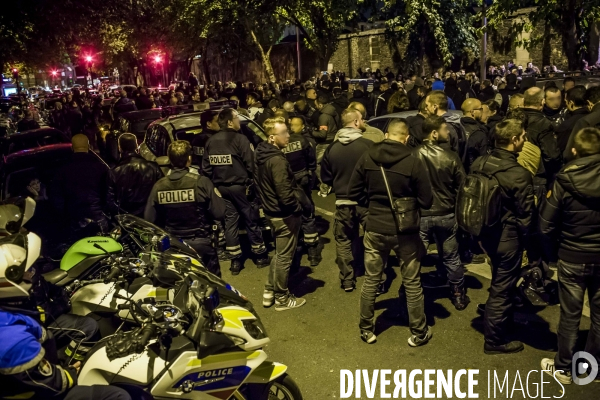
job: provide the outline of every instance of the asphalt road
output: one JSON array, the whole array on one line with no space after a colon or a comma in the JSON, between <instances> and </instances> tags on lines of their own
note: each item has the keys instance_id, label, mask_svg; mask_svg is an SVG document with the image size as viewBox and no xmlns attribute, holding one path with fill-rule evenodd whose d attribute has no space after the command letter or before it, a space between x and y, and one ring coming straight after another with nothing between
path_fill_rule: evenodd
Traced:
<instances>
[{"instance_id":1,"label":"asphalt road","mask_svg":"<svg viewBox=\"0 0 600 400\"><path fill-rule=\"evenodd\" d=\"M407 369L407 376L414 369L458 370L462 369L479 370L474 392L480 398L520 399L541 398L542 378L545 398L584 399L598 398L600 383L592 383L586 386L570 385L565 387L564 393L554 379L540 372L540 360L545 357L553 357L557 339L556 332L559 316L558 306L517 313L514 338L525 342L525 350L519 354L490 356L483 353L482 318L476 313L476 304L486 300L490 274L488 265L468 266L467 286L472 302L463 312L456 311L449 301L445 290L425 290L425 299L428 324L432 327L434 335L430 343L418 348L408 347L407 340L410 335L408 327L398 316L397 291L400 285L400 277L395 277L388 292L378 298L376 305L376 344L368 345L360 340L358 307L363 277L357 279L357 290L348 294L340 288L335 257L335 244L332 233L335 196L321 198L313 194L320 220L323 262L317 267L311 269L304 254L301 260L301 267L290 279L291 292L307 299L307 304L299 309L282 312L262 308L261 301L267 269L257 269L249 260L240 275L234 276L228 271L229 263L222 263L223 277L248 297L255 305L272 341L265 349L271 360L284 363L289 367L288 372L300 387L305 400L331 399L340 397L340 370L368 370L369 376L377 369L400 370ZM508 384L501 393L498 386L494 397L494 370L502 383L508 370ZM589 318L584 315L581 326L581 340L585 340L590 324ZM351 398L381 398L379 385L373 397L366 397L364 385L360 397L353 394ZM398 263L391 261L393 267L389 274L398 273ZM460 381L462 390L467 390L466 379ZM388 393L393 393L394 386L393 379ZM423 273L434 269L424 266ZM407 392L406 398L415 398ZM492 378L488 382L488 370Z\"/></svg>"}]
</instances>

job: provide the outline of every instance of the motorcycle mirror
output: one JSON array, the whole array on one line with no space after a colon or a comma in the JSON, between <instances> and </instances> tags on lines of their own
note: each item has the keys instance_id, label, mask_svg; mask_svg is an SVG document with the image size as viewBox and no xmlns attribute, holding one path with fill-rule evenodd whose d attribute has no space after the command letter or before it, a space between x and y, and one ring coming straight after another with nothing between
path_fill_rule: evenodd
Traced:
<instances>
[{"instance_id":1,"label":"motorcycle mirror","mask_svg":"<svg viewBox=\"0 0 600 400\"><path fill-rule=\"evenodd\" d=\"M204 310L210 314L217 308L220 302L219 293L215 286L210 286L207 290L203 302L203 306Z\"/></svg>"}]
</instances>

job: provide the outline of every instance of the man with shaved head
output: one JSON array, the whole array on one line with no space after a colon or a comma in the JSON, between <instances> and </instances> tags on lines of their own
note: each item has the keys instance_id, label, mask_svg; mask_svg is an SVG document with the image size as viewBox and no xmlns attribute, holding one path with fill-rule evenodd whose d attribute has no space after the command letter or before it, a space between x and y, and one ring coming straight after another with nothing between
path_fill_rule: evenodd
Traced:
<instances>
[{"instance_id":1,"label":"man with shaved head","mask_svg":"<svg viewBox=\"0 0 600 400\"><path fill-rule=\"evenodd\" d=\"M384 133L379 129L375 127L369 125L366 121L366 108L362 103L358 102L353 102L349 104L348 108L358 111L361 115L364 123L365 129L363 133L363 138L370 140L376 143L380 142L384 140ZM337 141L337 135L336 138Z\"/></svg>"},{"instance_id":2,"label":"man with shaved head","mask_svg":"<svg viewBox=\"0 0 600 400\"><path fill-rule=\"evenodd\" d=\"M528 119L527 140L540 148L542 153L542 161L534 180L534 190L538 199L544 198L548 187L552 184L555 175L560 169L562 165L562 158L555 135L554 127L551 121L545 117L542 111L545 104L545 95L543 90L537 87L533 87L526 90L524 94L524 105L523 110Z\"/></svg>"},{"instance_id":3,"label":"man with shaved head","mask_svg":"<svg viewBox=\"0 0 600 400\"><path fill-rule=\"evenodd\" d=\"M490 147L487 128L484 124L483 106L480 100L473 98L469 98L464 101L462 105L463 116L461 119L461 123L465 130L467 140L466 153L464 158L465 169L468 172L471 165L479 156L487 154Z\"/></svg>"},{"instance_id":4,"label":"man with shaved head","mask_svg":"<svg viewBox=\"0 0 600 400\"><path fill-rule=\"evenodd\" d=\"M348 185L358 159L364 154L373 143L369 140L363 138L364 122L360 113L354 109L345 109L342 113L341 117L343 128L339 130L338 140L334 141L325 151L321 165L320 177L323 183L331 187L336 196L336 207L334 227L334 233L336 244L336 261L340 271L339 277L342 289L349 293L355 289L355 281L353 265L352 241L359 236L359 225L363 224L366 213L366 208L358 206L356 202L348 198Z\"/></svg>"},{"instance_id":5,"label":"man with shaved head","mask_svg":"<svg viewBox=\"0 0 600 400\"><path fill-rule=\"evenodd\" d=\"M414 347L426 344L432 337L431 328L427 326L425 314L423 292L420 279L420 261L425 251L419 235L419 228L400 233L396 224L386 185L386 180L393 199L412 198L416 208L429 209L433 203L431 184L425 166L422 161L411 153L411 149L406 145L409 135L409 126L404 119L395 119L389 125L384 142L374 144L359 160L352 175L348 193L349 198L364 207L369 207L366 219L364 240L365 252L365 279L361 292L359 326L362 340L369 344L376 342L375 327L375 301L390 251L394 250L400 260L400 272L405 290L411 336L408 340L409 346Z\"/></svg>"}]
</instances>

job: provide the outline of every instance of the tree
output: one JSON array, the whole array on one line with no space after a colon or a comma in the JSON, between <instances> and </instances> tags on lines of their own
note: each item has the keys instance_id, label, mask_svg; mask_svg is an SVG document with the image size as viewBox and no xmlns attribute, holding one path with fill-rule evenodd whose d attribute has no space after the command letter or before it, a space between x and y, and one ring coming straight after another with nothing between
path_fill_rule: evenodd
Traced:
<instances>
[{"instance_id":1,"label":"tree","mask_svg":"<svg viewBox=\"0 0 600 400\"><path fill-rule=\"evenodd\" d=\"M419 71L423 75L425 63L424 59L426 55L431 61L440 60L442 64L449 65L455 58L467 52L478 53L479 49L475 29L473 25L473 15L469 9L472 1L464 0L447 1L435 0L384 0L381 15L386 21L387 32L388 36L397 41L407 43L407 58L406 62L410 69Z\"/></svg>"},{"instance_id":2,"label":"tree","mask_svg":"<svg viewBox=\"0 0 600 400\"><path fill-rule=\"evenodd\" d=\"M526 14L527 20L519 24L515 24L515 28L518 33L525 32L533 33L529 40L516 42L530 48L538 44L550 33L548 28L537 32L533 28L540 24L553 29L560 36L564 53L568 61L568 70L575 70L580 69L582 59L586 52L586 46L594 24L600 18L600 0L531 0L524 2L520 0L495 0L487 11L488 29L493 29L521 8L528 6L535 6Z\"/></svg>"},{"instance_id":3,"label":"tree","mask_svg":"<svg viewBox=\"0 0 600 400\"><path fill-rule=\"evenodd\" d=\"M327 70L329 61L331 57L337 49L339 42L339 37L351 20L355 17L360 6L365 0L283 0L278 2L278 13L290 23L300 29L307 47L314 52L319 61L319 66L321 71Z\"/></svg>"}]
</instances>

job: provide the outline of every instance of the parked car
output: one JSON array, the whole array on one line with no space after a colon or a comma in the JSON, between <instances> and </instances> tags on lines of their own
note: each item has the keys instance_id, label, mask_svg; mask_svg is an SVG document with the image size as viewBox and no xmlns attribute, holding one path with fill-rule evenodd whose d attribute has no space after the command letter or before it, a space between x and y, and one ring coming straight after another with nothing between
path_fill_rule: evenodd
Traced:
<instances>
[{"instance_id":1,"label":"parked car","mask_svg":"<svg viewBox=\"0 0 600 400\"><path fill-rule=\"evenodd\" d=\"M394 113L372 118L368 122L369 126L375 127L379 129L385 133L388 126L391 121L395 119L404 119L408 117L416 115L419 112L416 110L408 110L410 111L405 111ZM462 117L463 113L459 110L449 110L450 113Z\"/></svg>"},{"instance_id":2,"label":"parked car","mask_svg":"<svg viewBox=\"0 0 600 400\"><path fill-rule=\"evenodd\" d=\"M4 160L10 154L16 153L21 151L34 149L50 145L65 143L70 145L70 141L66 134L59 130L51 127L42 128L26 131L22 133L16 133L0 138L0 155L4 156Z\"/></svg>"}]
</instances>

